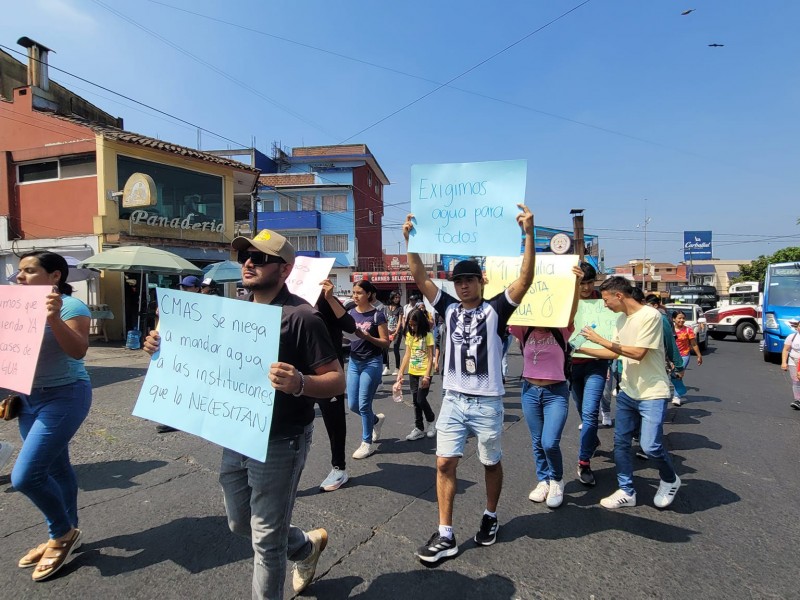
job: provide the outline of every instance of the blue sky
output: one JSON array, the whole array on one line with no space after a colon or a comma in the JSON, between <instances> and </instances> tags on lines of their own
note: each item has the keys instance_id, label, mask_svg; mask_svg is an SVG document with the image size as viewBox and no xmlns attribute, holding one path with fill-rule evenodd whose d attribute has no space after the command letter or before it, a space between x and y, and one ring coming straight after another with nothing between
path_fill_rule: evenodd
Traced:
<instances>
[{"instance_id":1,"label":"blue sky","mask_svg":"<svg viewBox=\"0 0 800 600\"><path fill-rule=\"evenodd\" d=\"M609 267L643 255L644 237L640 226L649 216L647 254L652 261L681 261L683 229L713 230L715 257L742 260L800 243L800 143L800 38L796 33L800 4L793 0L746 2L735 0L553 0L489 2L333 2L312 0L297 3L250 0L30 0L4 5L0 28L0 44L20 50L15 41L24 34L54 49L51 64L234 140L268 153L273 141L285 146L336 144L348 140L367 144L393 183L385 190L384 248L396 253L401 223L408 209L411 164L528 159L527 201L540 225L571 228L570 208L585 208L586 232L598 235ZM195 147L197 131L51 69L51 77L124 120L126 129ZM226 148L234 144L203 133L202 149ZM518 41L522 41L439 90L436 82L445 83ZM432 94L373 127L380 120L434 90Z\"/></svg>"}]
</instances>

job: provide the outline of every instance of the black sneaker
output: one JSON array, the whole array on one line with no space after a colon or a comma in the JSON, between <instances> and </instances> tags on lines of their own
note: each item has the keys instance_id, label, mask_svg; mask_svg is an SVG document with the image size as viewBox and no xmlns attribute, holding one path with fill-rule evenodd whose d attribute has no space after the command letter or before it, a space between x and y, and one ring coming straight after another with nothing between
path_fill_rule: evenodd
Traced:
<instances>
[{"instance_id":1,"label":"black sneaker","mask_svg":"<svg viewBox=\"0 0 800 600\"><path fill-rule=\"evenodd\" d=\"M167 425L162 424L158 424L156 427L156 432L161 434L162 433L167 433L179 431L175 428Z\"/></svg>"},{"instance_id":2,"label":"black sneaker","mask_svg":"<svg viewBox=\"0 0 800 600\"><path fill-rule=\"evenodd\" d=\"M482 546L489 546L495 543L497 537L497 533L499 529L499 524L497 518L484 514L481 523L480 528L474 537L475 543Z\"/></svg>"},{"instance_id":3,"label":"black sneaker","mask_svg":"<svg viewBox=\"0 0 800 600\"><path fill-rule=\"evenodd\" d=\"M648 460L649 458L647 454L640 448L640 449L635 452L636 457L642 460Z\"/></svg>"},{"instance_id":4,"label":"black sneaker","mask_svg":"<svg viewBox=\"0 0 800 600\"><path fill-rule=\"evenodd\" d=\"M585 485L590 486L594 486L596 483L595 477L591 468L587 465L579 465L577 471L578 477L580 482Z\"/></svg>"},{"instance_id":5,"label":"black sneaker","mask_svg":"<svg viewBox=\"0 0 800 600\"><path fill-rule=\"evenodd\" d=\"M800 410L800 401L795 401L790 404L790 407L796 410Z\"/></svg>"},{"instance_id":6,"label":"black sneaker","mask_svg":"<svg viewBox=\"0 0 800 600\"><path fill-rule=\"evenodd\" d=\"M437 532L431 536L427 543L419 548L416 553L417 557L423 561L433 563L447 557L456 556L458 549L454 536L450 538L442 536Z\"/></svg>"}]
</instances>

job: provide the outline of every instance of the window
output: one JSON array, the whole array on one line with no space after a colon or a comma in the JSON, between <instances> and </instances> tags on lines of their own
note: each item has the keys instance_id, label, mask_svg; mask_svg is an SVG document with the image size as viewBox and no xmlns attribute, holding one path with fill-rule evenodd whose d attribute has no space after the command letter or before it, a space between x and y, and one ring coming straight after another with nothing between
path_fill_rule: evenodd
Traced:
<instances>
[{"instance_id":1,"label":"window","mask_svg":"<svg viewBox=\"0 0 800 600\"><path fill-rule=\"evenodd\" d=\"M316 208L316 200L315 196L301 196L301 211L314 211Z\"/></svg>"},{"instance_id":2,"label":"window","mask_svg":"<svg viewBox=\"0 0 800 600\"><path fill-rule=\"evenodd\" d=\"M347 234L339 234L337 235L323 235L323 252L348 252L348 238Z\"/></svg>"},{"instance_id":3,"label":"window","mask_svg":"<svg viewBox=\"0 0 800 600\"><path fill-rule=\"evenodd\" d=\"M280 211L298 211L298 202L297 198L284 196L279 196L279 201Z\"/></svg>"},{"instance_id":4,"label":"window","mask_svg":"<svg viewBox=\"0 0 800 600\"><path fill-rule=\"evenodd\" d=\"M370 209L368 209L368 219L370 224L374 224L374 214L372 210Z\"/></svg>"},{"instance_id":5,"label":"window","mask_svg":"<svg viewBox=\"0 0 800 600\"><path fill-rule=\"evenodd\" d=\"M286 236L286 237L295 249L297 251L318 251L318 243L316 235L295 235L293 236Z\"/></svg>"},{"instance_id":6,"label":"window","mask_svg":"<svg viewBox=\"0 0 800 600\"><path fill-rule=\"evenodd\" d=\"M651 282L650 286L650 290L653 291L658 291L658 283L656 282Z\"/></svg>"},{"instance_id":7,"label":"window","mask_svg":"<svg viewBox=\"0 0 800 600\"><path fill-rule=\"evenodd\" d=\"M176 219L188 219L192 225L207 223L216 227L221 227L223 222L223 177L212 175L159 163L118 155L117 160L118 189L122 189L130 175L138 172L150 175L156 184L157 192L157 204L145 209L120 207L120 219L128 219L135 211L140 219L145 212L145 219L155 217L159 224Z\"/></svg>"},{"instance_id":8,"label":"window","mask_svg":"<svg viewBox=\"0 0 800 600\"><path fill-rule=\"evenodd\" d=\"M347 209L347 195L333 195L331 196L322 196L322 212L345 212Z\"/></svg>"},{"instance_id":9,"label":"window","mask_svg":"<svg viewBox=\"0 0 800 600\"><path fill-rule=\"evenodd\" d=\"M371 187L372 185L372 172L370 171L368 171L368 186Z\"/></svg>"},{"instance_id":10,"label":"window","mask_svg":"<svg viewBox=\"0 0 800 600\"><path fill-rule=\"evenodd\" d=\"M96 163L94 154L86 155L72 156L49 160L22 164L18 165L18 182L23 183L90 176L96 175Z\"/></svg>"}]
</instances>

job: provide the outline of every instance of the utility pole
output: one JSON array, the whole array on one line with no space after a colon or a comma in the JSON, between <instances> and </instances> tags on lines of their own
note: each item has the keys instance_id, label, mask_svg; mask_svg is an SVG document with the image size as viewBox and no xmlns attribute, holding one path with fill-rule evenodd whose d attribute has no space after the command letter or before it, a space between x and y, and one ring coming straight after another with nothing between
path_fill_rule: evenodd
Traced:
<instances>
[{"instance_id":1,"label":"utility pole","mask_svg":"<svg viewBox=\"0 0 800 600\"><path fill-rule=\"evenodd\" d=\"M646 277L647 247L647 228L652 219L647 217L647 199L644 200L645 206L645 217L643 223L635 225L637 229L642 229L644 233L644 254L642 260L642 292L646 291L646 286L645 281Z\"/></svg>"}]
</instances>

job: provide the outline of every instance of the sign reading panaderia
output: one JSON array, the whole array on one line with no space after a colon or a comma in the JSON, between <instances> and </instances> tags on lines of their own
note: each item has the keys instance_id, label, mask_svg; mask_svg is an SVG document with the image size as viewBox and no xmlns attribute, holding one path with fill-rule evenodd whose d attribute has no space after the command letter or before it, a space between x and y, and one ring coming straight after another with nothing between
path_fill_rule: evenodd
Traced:
<instances>
[{"instance_id":1,"label":"sign reading panaderia","mask_svg":"<svg viewBox=\"0 0 800 600\"><path fill-rule=\"evenodd\" d=\"M202 222L194 222L195 217L206 218L203 214L190 213L184 218L177 217L171 218L162 216L143 210L135 210L130 215L129 219L132 224L144 224L177 229L199 231L208 231L221 233L225 230L223 222L214 220Z\"/></svg>"}]
</instances>

